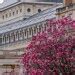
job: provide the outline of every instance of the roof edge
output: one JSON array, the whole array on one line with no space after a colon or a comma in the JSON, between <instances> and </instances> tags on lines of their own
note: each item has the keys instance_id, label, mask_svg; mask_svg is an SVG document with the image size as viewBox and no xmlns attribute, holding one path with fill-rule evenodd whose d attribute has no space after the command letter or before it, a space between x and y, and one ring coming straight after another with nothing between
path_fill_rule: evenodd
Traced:
<instances>
[{"instance_id":1,"label":"roof edge","mask_svg":"<svg viewBox=\"0 0 75 75\"><path fill-rule=\"evenodd\" d=\"M47 5L56 4L57 5L61 5L62 3L50 2L30 2L20 1L22 2L17 2L7 6L2 8L0 8L0 12L10 8L17 5L22 4L37 4L44 5L42 4Z\"/></svg>"}]
</instances>

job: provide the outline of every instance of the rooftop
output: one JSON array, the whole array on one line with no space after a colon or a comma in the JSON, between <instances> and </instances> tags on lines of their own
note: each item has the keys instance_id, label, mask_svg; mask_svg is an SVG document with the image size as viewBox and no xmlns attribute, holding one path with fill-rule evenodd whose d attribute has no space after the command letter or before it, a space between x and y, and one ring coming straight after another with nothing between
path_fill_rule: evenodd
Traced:
<instances>
[{"instance_id":1,"label":"rooftop","mask_svg":"<svg viewBox=\"0 0 75 75\"><path fill-rule=\"evenodd\" d=\"M39 13L34 15L26 20L18 21L10 24L4 25L6 26L1 26L0 29L0 34L8 32L14 30L25 27L26 26L34 25L35 24L46 20L49 19L56 17L55 13L56 15L56 9L62 6L55 6L52 8L50 8Z\"/></svg>"},{"instance_id":2,"label":"rooftop","mask_svg":"<svg viewBox=\"0 0 75 75\"><path fill-rule=\"evenodd\" d=\"M61 5L62 3L50 2L28 2L23 1L19 2L16 2L5 7L0 8L0 11L2 11L10 8L20 4L32 4L45 5Z\"/></svg>"}]
</instances>

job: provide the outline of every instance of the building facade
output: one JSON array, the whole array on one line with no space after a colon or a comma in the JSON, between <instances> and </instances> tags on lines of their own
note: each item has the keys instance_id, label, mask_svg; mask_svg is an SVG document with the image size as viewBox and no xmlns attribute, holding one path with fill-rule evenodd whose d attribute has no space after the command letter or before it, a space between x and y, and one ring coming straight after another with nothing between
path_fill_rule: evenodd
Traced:
<instances>
[{"instance_id":1,"label":"building facade","mask_svg":"<svg viewBox=\"0 0 75 75\"><path fill-rule=\"evenodd\" d=\"M4 8L1 8L0 11L0 75L12 75L10 74L14 75L14 72L17 75L23 75L24 71L23 73L23 66L21 62L22 54L26 51L25 48L29 43L30 39L31 41L32 36L36 35L39 32L41 32L46 29L48 24L47 20L50 19L57 18L61 18L67 16L69 16L73 18L74 20L75 16L74 18L75 14L74 16L75 10L75 1L73 0L67 1L69 0L63 0L63 5L59 3L48 3L40 2L42 3L36 2L29 2L31 3L27 2L24 2L24 0L20 0L20 1Z\"/></svg>"},{"instance_id":2,"label":"building facade","mask_svg":"<svg viewBox=\"0 0 75 75\"><path fill-rule=\"evenodd\" d=\"M74 15L75 11L75 0L63 0L63 7L59 8L55 11L57 11L57 15L59 19L60 18L67 16L71 16L74 20L75 18L75 13Z\"/></svg>"},{"instance_id":3,"label":"building facade","mask_svg":"<svg viewBox=\"0 0 75 75\"><path fill-rule=\"evenodd\" d=\"M56 8L60 5L62 4L58 3L48 3L40 2L42 3L36 2L24 2L24 0L20 0L20 1L9 6L2 8L0 8L0 75L22 75L23 73L23 66L21 62L22 55L25 51L25 48L28 44L31 39L32 36L37 34L38 32L42 32L45 28L46 30L47 24L47 19L55 18Z\"/></svg>"},{"instance_id":4,"label":"building facade","mask_svg":"<svg viewBox=\"0 0 75 75\"><path fill-rule=\"evenodd\" d=\"M37 13L40 13L42 11L52 7L52 6L61 5L58 3L54 3L50 2L52 3L48 2L50 3L45 2L47 3L43 2L39 3L40 2L33 2L35 3L31 2L24 2L24 0L22 0L20 1L15 3L3 8L0 8L0 25L4 25L15 22L20 20L24 20Z\"/></svg>"}]
</instances>

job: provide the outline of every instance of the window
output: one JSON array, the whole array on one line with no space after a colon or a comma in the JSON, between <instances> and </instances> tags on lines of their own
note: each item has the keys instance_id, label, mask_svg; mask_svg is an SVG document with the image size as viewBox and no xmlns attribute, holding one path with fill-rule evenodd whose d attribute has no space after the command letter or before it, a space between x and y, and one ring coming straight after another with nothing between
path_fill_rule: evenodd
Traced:
<instances>
[{"instance_id":1,"label":"window","mask_svg":"<svg viewBox=\"0 0 75 75\"><path fill-rule=\"evenodd\" d=\"M10 42L14 42L15 41L15 37L14 32L12 32L10 38Z\"/></svg>"},{"instance_id":2,"label":"window","mask_svg":"<svg viewBox=\"0 0 75 75\"><path fill-rule=\"evenodd\" d=\"M7 13L6 15L6 19L8 17Z\"/></svg>"},{"instance_id":3,"label":"window","mask_svg":"<svg viewBox=\"0 0 75 75\"><path fill-rule=\"evenodd\" d=\"M5 45L6 43L6 34L4 38L5 38Z\"/></svg>"},{"instance_id":4,"label":"window","mask_svg":"<svg viewBox=\"0 0 75 75\"><path fill-rule=\"evenodd\" d=\"M0 37L0 44L2 44L2 37Z\"/></svg>"},{"instance_id":5,"label":"window","mask_svg":"<svg viewBox=\"0 0 75 75\"><path fill-rule=\"evenodd\" d=\"M9 34L6 34L6 43L9 43L9 39L10 41L9 36L10 38Z\"/></svg>"},{"instance_id":6,"label":"window","mask_svg":"<svg viewBox=\"0 0 75 75\"><path fill-rule=\"evenodd\" d=\"M37 30L37 26L35 26L34 29L34 34L36 34Z\"/></svg>"},{"instance_id":7,"label":"window","mask_svg":"<svg viewBox=\"0 0 75 75\"><path fill-rule=\"evenodd\" d=\"M19 39L22 40L23 38L23 32L22 28L19 32Z\"/></svg>"},{"instance_id":8,"label":"window","mask_svg":"<svg viewBox=\"0 0 75 75\"><path fill-rule=\"evenodd\" d=\"M41 9L38 9L39 14L41 11Z\"/></svg>"},{"instance_id":9,"label":"window","mask_svg":"<svg viewBox=\"0 0 75 75\"><path fill-rule=\"evenodd\" d=\"M31 29L33 28L29 28L29 35L31 35L33 30Z\"/></svg>"},{"instance_id":10,"label":"window","mask_svg":"<svg viewBox=\"0 0 75 75\"><path fill-rule=\"evenodd\" d=\"M18 31L16 31L15 38L15 40L18 40L19 39L19 35Z\"/></svg>"},{"instance_id":11,"label":"window","mask_svg":"<svg viewBox=\"0 0 75 75\"><path fill-rule=\"evenodd\" d=\"M22 12L22 9L20 9L20 12Z\"/></svg>"},{"instance_id":12,"label":"window","mask_svg":"<svg viewBox=\"0 0 75 75\"><path fill-rule=\"evenodd\" d=\"M11 17L11 13L9 13L9 17Z\"/></svg>"},{"instance_id":13,"label":"window","mask_svg":"<svg viewBox=\"0 0 75 75\"><path fill-rule=\"evenodd\" d=\"M25 37L27 34L27 29L25 29Z\"/></svg>"},{"instance_id":14,"label":"window","mask_svg":"<svg viewBox=\"0 0 75 75\"><path fill-rule=\"evenodd\" d=\"M18 10L17 9L16 14L18 14Z\"/></svg>"},{"instance_id":15,"label":"window","mask_svg":"<svg viewBox=\"0 0 75 75\"><path fill-rule=\"evenodd\" d=\"M28 7L27 12L30 12L32 10L29 8Z\"/></svg>"},{"instance_id":16,"label":"window","mask_svg":"<svg viewBox=\"0 0 75 75\"><path fill-rule=\"evenodd\" d=\"M5 35L3 35L2 44L5 44Z\"/></svg>"},{"instance_id":17,"label":"window","mask_svg":"<svg viewBox=\"0 0 75 75\"><path fill-rule=\"evenodd\" d=\"M24 29L24 38L25 40L28 36L28 29Z\"/></svg>"},{"instance_id":18,"label":"window","mask_svg":"<svg viewBox=\"0 0 75 75\"><path fill-rule=\"evenodd\" d=\"M39 32L43 31L42 30L42 25L39 25Z\"/></svg>"},{"instance_id":19,"label":"window","mask_svg":"<svg viewBox=\"0 0 75 75\"><path fill-rule=\"evenodd\" d=\"M4 20L4 15L2 17Z\"/></svg>"},{"instance_id":20,"label":"window","mask_svg":"<svg viewBox=\"0 0 75 75\"><path fill-rule=\"evenodd\" d=\"M14 17L14 13L13 11L13 15Z\"/></svg>"}]
</instances>

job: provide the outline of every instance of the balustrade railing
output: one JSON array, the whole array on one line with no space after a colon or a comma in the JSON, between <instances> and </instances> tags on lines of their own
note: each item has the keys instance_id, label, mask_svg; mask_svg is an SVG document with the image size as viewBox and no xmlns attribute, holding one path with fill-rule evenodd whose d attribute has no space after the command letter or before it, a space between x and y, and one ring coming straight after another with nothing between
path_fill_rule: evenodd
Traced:
<instances>
[{"instance_id":1,"label":"balustrade railing","mask_svg":"<svg viewBox=\"0 0 75 75\"><path fill-rule=\"evenodd\" d=\"M61 8L59 8L57 9L57 13L61 13L69 10L75 9L75 4L70 4L72 5L65 6Z\"/></svg>"}]
</instances>

